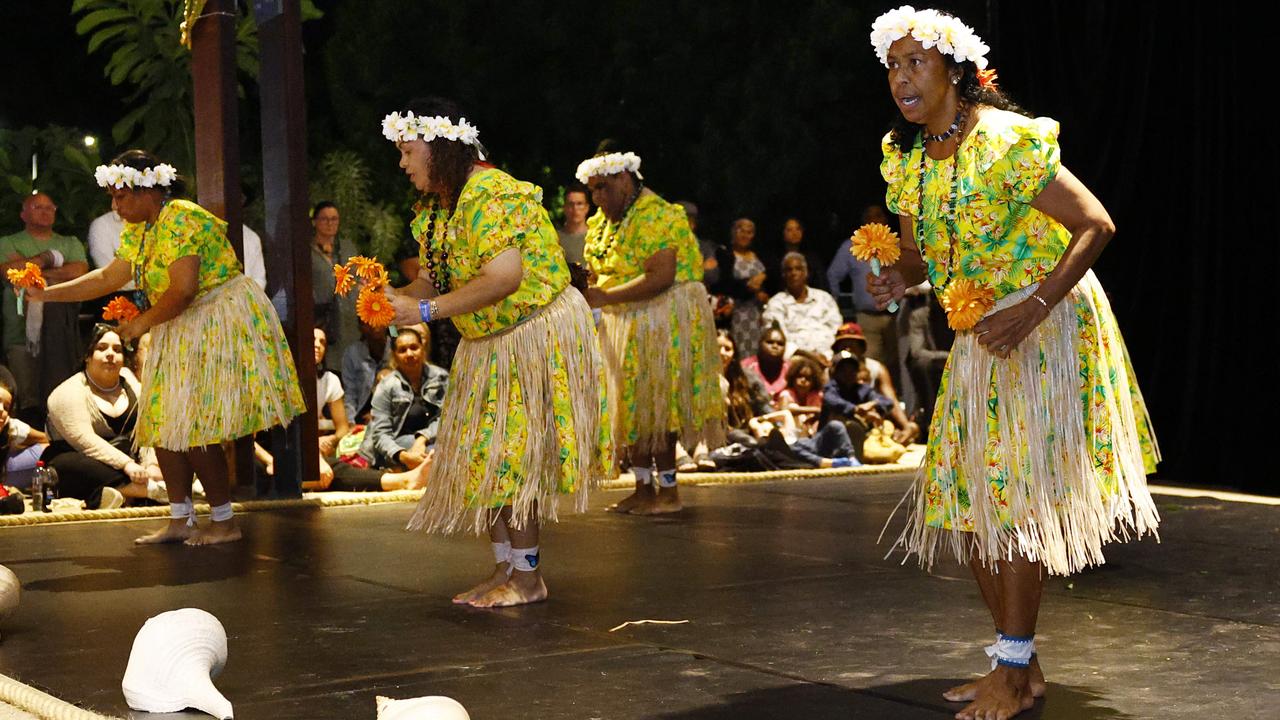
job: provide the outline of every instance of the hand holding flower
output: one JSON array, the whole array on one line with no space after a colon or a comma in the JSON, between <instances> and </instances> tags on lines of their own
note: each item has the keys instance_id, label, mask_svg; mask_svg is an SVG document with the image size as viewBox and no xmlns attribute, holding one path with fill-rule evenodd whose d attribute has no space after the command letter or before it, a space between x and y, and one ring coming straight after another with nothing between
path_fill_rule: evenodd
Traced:
<instances>
[{"instance_id":1,"label":"hand holding flower","mask_svg":"<svg viewBox=\"0 0 1280 720\"><path fill-rule=\"evenodd\" d=\"M878 223L868 223L859 228L851 238L850 252L856 259L870 264L872 276L880 276L883 268L897 262L901 255L898 236L886 225ZM899 295L885 305L889 312L896 312L898 308L896 300L903 295Z\"/></svg>"}]
</instances>

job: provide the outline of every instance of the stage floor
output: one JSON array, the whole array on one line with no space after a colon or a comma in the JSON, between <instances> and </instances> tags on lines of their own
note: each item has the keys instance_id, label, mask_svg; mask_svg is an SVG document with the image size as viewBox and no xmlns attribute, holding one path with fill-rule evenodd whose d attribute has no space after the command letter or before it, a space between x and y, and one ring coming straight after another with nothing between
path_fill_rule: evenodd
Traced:
<instances>
[{"instance_id":1,"label":"stage floor","mask_svg":"<svg viewBox=\"0 0 1280 720\"><path fill-rule=\"evenodd\" d=\"M158 521L114 521L0 529L0 558L24 583L22 605L0 630L0 672L107 716L145 718L208 717L130 713L119 690L133 636L148 617L167 610L199 606L220 618L230 637L229 664L217 683L241 719L374 718L374 696L448 695L462 702L475 720L503 717L542 719L947 718L960 707L940 700L941 689L984 670L992 624L965 569L949 564L931 574L881 558L880 528L909 481L903 476L808 480L686 489L686 512L657 519L610 515L602 509L624 493L600 492L588 514L569 517L543 534L542 552L551 601L530 607L486 611L452 606L448 599L491 567L487 541L408 534L401 529L413 506L406 503L242 514L246 542L211 548L135 547L130 541ZM1112 547L1105 567L1047 584L1037 640L1050 686L1048 697L1022 717L1072 720L1138 718L1269 718L1280 708L1280 507L1161 496L1162 539ZM642 619L689 621L682 624L614 626Z\"/></svg>"}]
</instances>

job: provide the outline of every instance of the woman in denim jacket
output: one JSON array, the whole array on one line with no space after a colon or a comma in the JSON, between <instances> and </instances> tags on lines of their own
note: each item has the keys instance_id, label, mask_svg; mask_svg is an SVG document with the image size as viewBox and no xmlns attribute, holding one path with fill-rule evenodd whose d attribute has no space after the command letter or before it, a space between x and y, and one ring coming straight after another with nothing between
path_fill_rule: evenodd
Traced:
<instances>
[{"instance_id":1,"label":"woman in denim jacket","mask_svg":"<svg viewBox=\"0 0 1280 720\"><path fill-rule=\"evenodd\" d=\"M437 434L442 404L448 380L448 371L427 362L430 335L424 326L401 327L393 345L392 372L378 383L372 399L372 418L359 451L377 467L414 470L430 459L430 448Z\"/></svg>"}]
</instances>

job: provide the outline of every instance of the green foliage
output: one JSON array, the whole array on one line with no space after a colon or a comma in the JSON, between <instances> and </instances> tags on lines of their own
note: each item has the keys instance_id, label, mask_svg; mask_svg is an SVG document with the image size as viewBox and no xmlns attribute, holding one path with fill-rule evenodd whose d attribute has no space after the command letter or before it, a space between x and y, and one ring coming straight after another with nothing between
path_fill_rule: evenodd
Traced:
<instances>
[{"instance_id":1,"label":"green foliage","mask_svg":"<svg viewBox=\"0 0 1280 720\"><path fill-rule=\"evenodd\" d=\"M180 28L185 4L183 0L73 0L71 13L80 15L75 32L88 38L87 49L89 54L109 55L102 72L115 85L128 85L134 90L125 100L134 107L112 127L113 138L117 145L144 147L175 166L190 178L194 177L194 127L191 52L180 43ZM236 3L241 16L237 20L235 58L240 76L238 86L239 97L246 97L246 84L255 80L259 69L257 30L250 9L251 3ZM304 21L320 17L321 13L310 0L303 0L302 11Z\"/></svg>"},{"instance_id":2,"label":"green foliage","mask_svg":"<svg viewBox=\"0 0 1280 720\"><path fill-rule=\"evenodd\" d=\"M43 128L25 128L14 131L0 129L0 236L22 229L19 214L23 200L35 189L48 194L59 207L55 231L84 240L88 225L93 218L109 209L110 201L93 180L94 169L101 162L97 146L85 147L83 139L87 133L78 129L56 126ZM37 155L38 177L33 187L31 179L31 157Z\"/></svg>"},{"instance_id":3,"label":"green foliage","mask_svg":"<svg viewBox=\"0 0 1280 720\"><path fill-rule=\"evenodd\" d=\"M339 150L326 154L316 166L311 191L313 201L329 200L335 203L339 210L343 237L354 242L360 252L375 256L389 268L393 267L395 261L406 255L404 248L409 238L401 213L388 204L374 202L368 165L359 155L351 151Z\"/></svg>"}]
</instances>

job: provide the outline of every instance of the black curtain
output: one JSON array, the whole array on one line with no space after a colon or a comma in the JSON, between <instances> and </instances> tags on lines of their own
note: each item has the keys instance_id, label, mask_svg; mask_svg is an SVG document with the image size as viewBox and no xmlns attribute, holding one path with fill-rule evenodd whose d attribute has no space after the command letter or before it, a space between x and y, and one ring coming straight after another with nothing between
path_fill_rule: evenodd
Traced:
<instances>
[{"instance_id":1,"label":"black curtain","mask_svg":"<svg viewBox=\"0 0 1280 720\"><path fill-rule=\"evenodd\" d=\"M1157 480L1182 484L1230 486L1261 493L1280 494L1280 482L1269 464L1270 434L1277 418L1275 385L1278 366L1270 339L1279 236L1265 219L1276 208L1277 115L1273 109L1277 93L1275 53L1263 58L1265 40L1250 31L1260 21L1242 5L1219 3L993 2L982 20L995 28L992 59L1005 85L1030 111L1060 120L1064 163L1100 197L1117 224L1117 234L1095 268L1112 300L1165 456Z\"/></svg>"}]
</instances>

